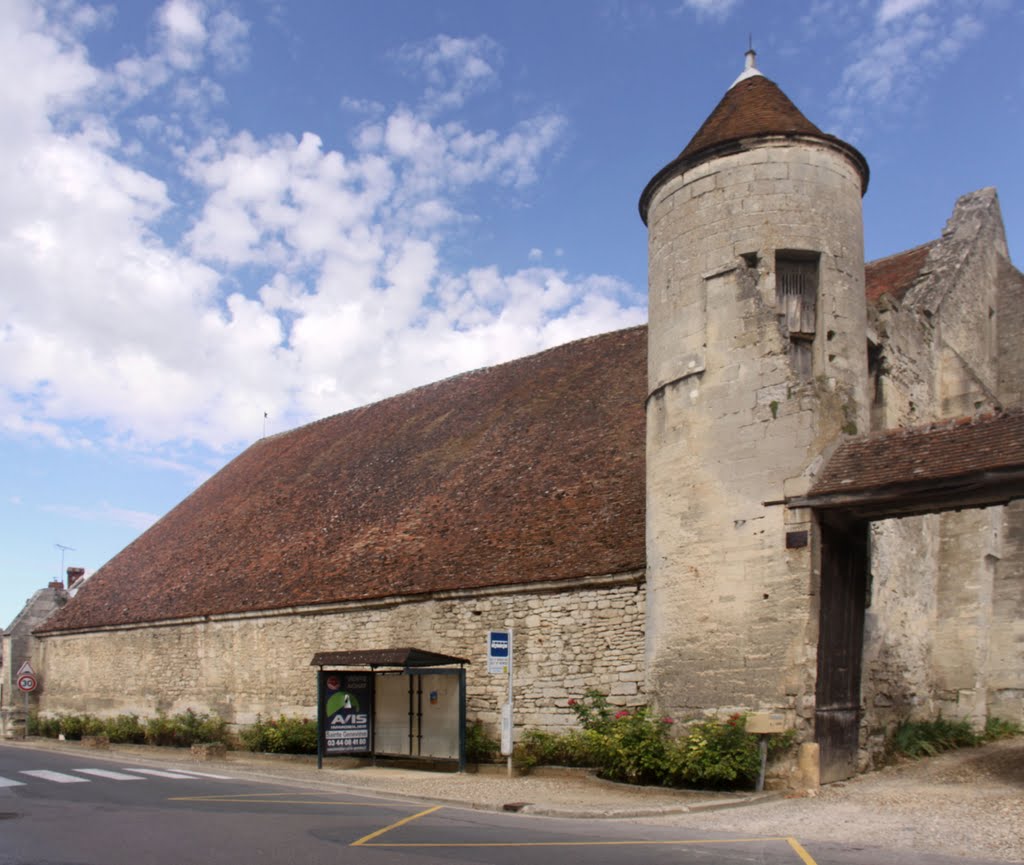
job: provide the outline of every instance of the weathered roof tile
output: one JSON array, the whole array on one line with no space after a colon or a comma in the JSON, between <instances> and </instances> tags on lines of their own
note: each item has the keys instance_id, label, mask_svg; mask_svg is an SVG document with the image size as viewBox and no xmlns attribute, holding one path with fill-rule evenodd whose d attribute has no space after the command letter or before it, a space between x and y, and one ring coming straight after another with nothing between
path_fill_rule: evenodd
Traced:
<instances>
[{"instance_id":1,"label":"weathered roof tile","mask_svg":"<svg viewBox=\"0 0 1024 865\"><path fill-rule=\"evenodd\" d=\"M644 404L646 365L646 328L640 327L574 342L524 359L461 375L256 442L93 575L71 603L47 623L47 630L64 630L477 587L531 583L631 571L644 566Z\"/></svg>"}]
</instances>

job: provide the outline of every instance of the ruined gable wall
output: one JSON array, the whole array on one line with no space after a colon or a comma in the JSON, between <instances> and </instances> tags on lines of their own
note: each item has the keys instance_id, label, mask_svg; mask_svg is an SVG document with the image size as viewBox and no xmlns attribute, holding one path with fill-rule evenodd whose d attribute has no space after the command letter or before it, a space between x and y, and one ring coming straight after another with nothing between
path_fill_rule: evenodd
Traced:
<instances>
[{"instance_id":1,"label":"ruined gable wall","mask_svg":"<svg viewBox=\"0 0 1024 865\"><path fill-rule=\"evenodd\" d=\"M1024 275L1007 259L1000 259L998 267L999 293L997 313L998 369L998 396L1005 406L1024 406Z\"/></svg>"},{"instance_id":2,"label":"ruined gable wall","mask_svg":"<svg viewBox=\"0 0 1024 865\"><path fill-rule=\"evenodd\" d=\"M128 711L149 717L157 711L213 711L235 724L250 724L257 716L298 715L315 718L315 673L309 664L314 652L410 646L467 658L468 718L479 718L497 731L499 706L505 699L507 679L486 673L486 631L511 626L514 630L516 725L555 730L573 723L568 701L593 687L607 694L613 705L631 706L643 703L644 590L640 574L550 592L471 592L445 597L374 605L356 604L328 613L302 615L268 614L251 617L226 616L200 622L45 637L43 659L49 686L40 707L44 713L87 712L107 717Z\"/></svg>"},{"instance_id":3,"label":"ruined gable wall","mask_svg":"<svg viewBox=\"0 0 1024 865\"><path fill-rule=\"evenodd\" d=\"M1024 604L1021 549L1011 540L1024 534L1023 511L1017 504L1010 509L996 508L880 522L872 525L872 593L867 619L862 692L866 732L875 739L903 717L934 717L936 712L979 721L998 704L1008 706L1019 718L1024 661L1018 612ZM872 326L882 339L886 370L882 385L883 404L875 410L885 427L916 424L995 406L999 395L1020 380L1022 293L1005 258L1006 247L994 191L984 190L962 198L923 268L922 278L900 302L885 297L870 313Z\"/></svg>"},{"instance_id":4,"label":"ruined gable wall","mask_svg":"<svg viewBox=\"0 0 1024 865\"><path fill-rule=\"evenodd\" d=\"M1009 257L995 189L988 188L961 197L945 227L941 242L932 249L926 264L929 275L908 291L904 304L924 317L936 320L944 354L938 388L941 404L935 408L939 417L967 414L994 402L998 386L996 312L998 306L1001 263Z\"/></svg>"}]
</instances>

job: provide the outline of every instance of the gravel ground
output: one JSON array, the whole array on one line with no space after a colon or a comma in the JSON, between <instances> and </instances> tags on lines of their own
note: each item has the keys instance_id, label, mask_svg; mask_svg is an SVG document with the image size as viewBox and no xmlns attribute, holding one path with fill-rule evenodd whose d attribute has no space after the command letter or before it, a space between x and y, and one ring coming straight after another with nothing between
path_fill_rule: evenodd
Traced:
<instances>
[{"instance_id":1,"label":"gravel ground","mask_svg":"<svg viewBox=\"0 0 1024 865\"><path fill-rule=\"evenodd\" d=\"M795 835L803 842L816 840L920 851L971 858L1024 862L1024 737L917 761L909 761L847 781L825 786L814 797L786 798L763 802L754 807L706 813L665 816L645 822L755 834Z\"/></svg>"},{"instance_id":2,"label":"gravel ground","mask_svg":"<svg viewBox=\"0 0 1024 865\"><path fill-rule=\"evenodd\" d=\"M509 778L502 772L463 775L380 767L342 768L328 760L320 773L313 759L229 752L225 761L189 764L189 752L137 746L114 746L108 751L91 751L91 757L121 761L175 763L213 771L220 765L242 775L291 782L499 810L507 806L529 813L556 816L627 818L635 822L756 835L792 835L803 841L817 841L934 853L978 859L1024 862L1024 736L974 749L966 749L923 760L905 762L847 781L828 785L813 795L753 794L719 794L632 787L605 782L573 771ZM79 744L33 740L20 746L85 751Z\"/></svg>"}]
</instances>

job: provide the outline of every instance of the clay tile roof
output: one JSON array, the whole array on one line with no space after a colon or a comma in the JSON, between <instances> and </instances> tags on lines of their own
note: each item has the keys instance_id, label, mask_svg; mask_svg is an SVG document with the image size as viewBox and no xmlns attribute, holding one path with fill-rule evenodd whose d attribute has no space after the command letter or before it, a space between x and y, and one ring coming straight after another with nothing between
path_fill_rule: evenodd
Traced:
<instances>
[{"instance_id":1,"label":"clay tile roof","mask_svg":"<svg viewBox=\"0 0 1024 865\"><path fill-rule=\"evenodd\" d=\"M726 93L678 157L666 166L649 182L640 199L640 213L646 224L648 206L656 188L668 177L717 154L739 147L744 140L767 136L810 136L843 148L857 165L862 177L862 192L867 190L869 171L866 160L856 149L836 137L823 132L806 117L773 81L759 74L737 81Z\"/></svg>"},{"instance_id":2,"label":"clay tile roof","mask_svg":"<svg viewBox=\"0 0 1024 865\"><path fill-rule=\"evenodd\" d=\"M811 123L775 83L762 75L757 75L738 82L729 89L681 153L678 159L686 159L725 143L755 136L770 134L806 134L818 136L825 135L818 127Z\"/></svg>"},{"instance_id":3,"label":"clay tile roof","mask_svg":"<svg viewBox=\"0 0 1024 865\"><path fill-rule=\"evenodd\" d=\"M644 479L646 364L646 327L638 327L575 342L503 365L468 373L254 443L91 577L73 599L45 625L47 632L426 593L452 589L522 584L631 572L644 567Z\"/></svg>"},{"instance_id":4,"label":"clay tile roof","mask_svg":"<svg viewBox=\"0 0 1024 865\"><path fill-rule=\"evenodd\" d=\"M922 270L929 253L939 241L932 241L909 250L867 263L865 267L865 282L866 296L869 303L875 303L885 294L897 299L901 299L922 274Z\"/></svg>"},{"instance_id":5,"label":"clay tile roof","mask_svg":"<svg viewBox=\"0 0 1024 865\"><path fill-rule=\"evenodd\" d=\"M909 491L924 486L954 488L955 482L1024 473L1024 408L1003 412L944 421L917 428L894 430L845 441L836 450L810 490L808 497L823 503L828 496L850 497L870 492L880 496L888 489Z\"/></svg>"}]
</instances>

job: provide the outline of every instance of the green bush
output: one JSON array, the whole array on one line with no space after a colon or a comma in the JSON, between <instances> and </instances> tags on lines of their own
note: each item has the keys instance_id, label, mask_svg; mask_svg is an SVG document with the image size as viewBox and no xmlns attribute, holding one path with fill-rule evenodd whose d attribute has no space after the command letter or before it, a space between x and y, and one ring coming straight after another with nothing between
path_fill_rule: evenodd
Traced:
<instances>
[{"instance_id":1,"label":"green bush","mask_svg":"<svg viewBox=\"0 0 1024 865\"><path fill-rule=\"evenodd\" d=\"M612 721L612 710L605 696L595 689L589 689L580 700L570 699L567 704L576 717L581 727L585 730L599 732L606 732Z\"/></svg>"},{"instance_id":2,"label":"green bush","mask_svg":"<svg viewBox=\"0 0 1024 865\"><path fill-rule=\"evenodd\" d=\"M289 718L282 715L278 719L266 721L258 716L256 723L242 730L239 735L243 744L248 750L256 752L300 754L316 754L318 745L317 724L309 719L293 717Z\"/></svg>"},{"instance_id":3,"label":"green bush","mask_svg":"<svg viewBox=\"0 0 1024 865\"><path fill-rule=\"evenodd\" d=\"M1024 731L1019 724L993 716L986 718L986 723L983 731L981 735L984 741L989 742L1020 735Z\"/></svg>"},{"instance_id":4,"label":"green bush","mask_svg":"<svg viewBox=\"0 0 1024 865\"><path fill-rule=\"evenodd\" d=\"M493 762L498 758L500 751L500 743L492 737L488 735L484 726L478 719L467 723L465 740L466 760L472 763L484 763Z\"/></svg>"},{"instance_id":5,"label":"green bush","mask_svg":"<svg viewBox=\"0 0 1024 865\"><path fill-rule=\"evenodd\" d=\"M526 768L541 765L551 765L577 767L597 767L599 760L598 746L599 734L591 730L573 731L557 734L531 729L525 731L515 746L514 759L517 765Z\"/></svg>"},{"instance_id":6,"label":"green bush","mask_svg":"<svg viewBox=\"0 0 1024 865\"><path fill-rule=\"evenodd\" d=\"M227 723L218 717L203 713L197 713L188 708L185 712L169 717L162 712L145 721L145 741L148 745L179 747L188 747L193 744L221 742L227 742Z\"/></svg>"},{"instance_id":7,"label":"green bush","mask_svg":"<svg viewBox=\"0 0 1024 865\"><path fill-rule=\"evenodd\" d=\"M63 734L66 740L78 740L87 735L103 735L105 731L103 721L91 715L85 714L81 715L57 715L57 734Z\"/></svg>"},{"instance_id":8,"label":"green bush","mask_svg":"<svg viewBox=\"0 0 1024 865\"><path fill-rule=\"evenodd\" d=\"M140 744L145 742L145 729L135 714L127 714L108 719L104 723L104 731L111 743Z\"/></svg>"},{"instance_id":9,"label":"green bush","mask_svg":"<svg viewBox=\"0 0 1024 865\"><path fill-rule=\"evenodd\" d=\"M597 767L602 778L634 784L662 784L668 780L672 768L669 760L670 742L668 735L671 719L653 719L645 706L632 711L622 709L614 715L604 731L597 732L595 745L598 758Z\"/></svg>"},{"instance_id":10,"label":"green bush","mask_svg":"<svg viewBox=\"0 0 1024 865\"><path fill-rule=\"evenodd\" d=\"M745 730L746 716L736 712L724 723L714 720L701 721L690 726L686 735L675 743L671 760L671 780L691 786L717 789L749 786L756 781L760 770L760 757L756 737Z\"/></svg>"},{"instance_id":11,"label":"green bush","mask_svg":"<svg viewBox=\"0 0 1024 865\"><path fill-rule=\"evenodd\" d=\"M78 740L85 736L106 735L112 743L146 744L163 746L186 747L198 743L226 742L228 738L226 722L216 716L196 713L190 709L170 717L161 712L143 722L133 713L105 719L86 714L77 715L63 714L52 717L41 717L35 713L29 715L28 734L56 738L62 733L67 740Z\"/></svg>"},{"instance_id":12,"label":"green bush","mask_svg":"<svg viewBox=\"0 0 1024 865\"><path fill-rule=\"evenodd\" d=\"M691 724L681 736L674 738L670 733L675 722L670 718L655 718L647 707L613 712L605 697L596 691L588 691L581 700L570 700L569 705L584 729L557 734L527 729L516 746L516 760L521 766L564 765L593 767L602 778L634 784L652 784L722 789L752 787L759 773L760 761L757 737L745 730L746 717L738 712L725 721L703 720ZM791 732L771 738L769 753L777 753L792 745L795 733Z\"/></svg>"},{"instance_id":13,"label":"green bush","mask_svg":"<svg viewBox=\"0 0 1024 865\"><path fill-rule=\"evenodd\" d=\"M949 721L940 717L932 721L904 721L896 729L891 738L890 747L893 752L912 758L931 756L949 750L962 747L972 747L981 743L982 737L974 731L967 720Z\"/></svg>"},{"instance_id":14,"label":"green bush","mask_svg":"<svg viewBox=\"0 0 1024 865\"><path fill-rule=\"evenodd\" d=\"M38 713L34 712L29 715L27 723L27 731L28 735L45 737L50 738L57 738L60 732L59 725L59 719L55 717L41 717Z\"/></svg>"},{"instance_id":15,"label":"green bush","mask_svg":"<svg viewBox=\"0 0 1024 865\"><path fill-rule=\"evenodd\" d=\"M254 752L267 752L267 731L269 728L269 724L263 721L259 714L255 723L239 730L239 738L243 746L248 750Z\"/></svg>"}]
</instances>

